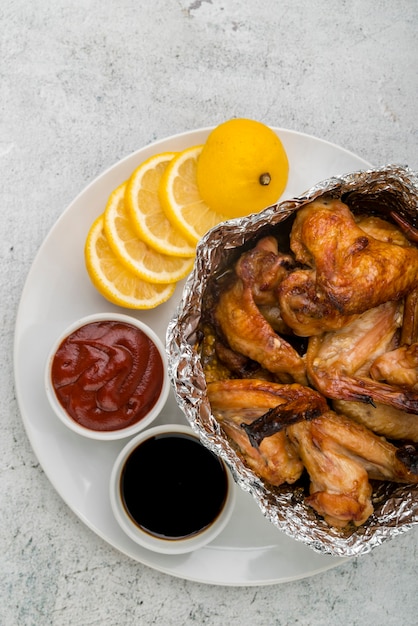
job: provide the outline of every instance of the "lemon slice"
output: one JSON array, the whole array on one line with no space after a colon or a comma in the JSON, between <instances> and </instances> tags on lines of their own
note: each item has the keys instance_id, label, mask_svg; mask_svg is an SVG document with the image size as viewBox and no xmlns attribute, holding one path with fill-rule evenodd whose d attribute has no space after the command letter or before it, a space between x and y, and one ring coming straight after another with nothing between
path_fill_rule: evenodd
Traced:
<instances>
[{"instance_id":1,"label":"lemon slice","mask_svg":"<svg viewBox=\"0 0 418 626\"><path fill-rule=\"evenodd\" d=\"M194 262L192 258L170 256L156 251L139 238L132 224L125 200L126 182L112 192L108 200L104 213L104 231L109 244L117 258L134 274L143 280L155 283L173 283L185 277L191 270Z\"/></svg>"},{"instance_id":2,"label":"lemon slice","mask_svg":"<svg viewBox=\"0 0 418 626\"><path fill-rule=\"evenodd\" d=\"M160 253L176 256L193 257L195 253L195 248L168 219L162 208L158 195L158 190L162 176L169 163L177 153L173 152L166 152L150 157L133 172L128 181L125 193L125 199L134 227L143 241Z\"/></svg>"},{"instance_id":3,"label":"lemon slice","mask_svg":"<svg viewBox=\"0 0 418 626\"><path fill-rule=\"evenodd\" d=\"M159 196L162 207L168 218L192 245L196 245L205 233L213 227L226 219L224 216L211 210L205 202L200 197L197 186L197 162L203 146L194 146L181 152L171 160L162 177L159 189Z\"/></svg>"},{"instance_id":4,"label":"lemon slice","mask_svg":"<svg viewBox=\"0 0 418 626\"><path fill-rule=\"evenodd\" d=\"M131 309L151 309L166 301L174 294L175 284L158 284L142 281L125 267L114 254L110 247L104 232L104 218L101 214L90 228L85 245L85 260L86 268L92 282L101 295L114 304Z\"/></svg>"}]
</instances>

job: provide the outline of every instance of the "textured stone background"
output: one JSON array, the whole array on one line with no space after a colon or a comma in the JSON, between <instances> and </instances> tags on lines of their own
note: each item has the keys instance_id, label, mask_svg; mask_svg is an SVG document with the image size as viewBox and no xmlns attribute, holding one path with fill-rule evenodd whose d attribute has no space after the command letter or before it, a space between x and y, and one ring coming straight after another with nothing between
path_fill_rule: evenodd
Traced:
<instances>
[{"instance_id":1,"label":"textured stone background","mask_svg":"<svg viewBox=\"0 0 418 626\"><path fill-rule=\"evenodd\" d=\"M172 578L129 560L102 541L69 511L44 475L25 435L13 388L13 335L16 311L24 281L37 250L57 218L85 185L122 157L157 139L241 115L320 137L343 146L376 165L397 161L418 170L417 96L418 4L411 0L316 0L152 0L117 0L106 2L95 0L11 0L0 5L0 133L1 252L0 539L0 625L29 625L204 624L301 625L417 624L418 605L416 584L417 530L382 546L371 554L309 579L272 587L218 588Z\"/></svg>"}]
</instances>

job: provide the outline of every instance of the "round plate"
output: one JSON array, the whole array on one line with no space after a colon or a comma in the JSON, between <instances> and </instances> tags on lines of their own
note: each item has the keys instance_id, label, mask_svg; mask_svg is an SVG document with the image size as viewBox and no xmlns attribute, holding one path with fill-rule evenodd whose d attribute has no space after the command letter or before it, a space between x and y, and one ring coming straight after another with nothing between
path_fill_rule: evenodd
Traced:
<instances>
[{"instance_id":1,"label":"round plate","mask_svg":"<svg viewBox=\"0 0 418 626\"><path fill-rule=\"evenodd\" d=\"M113 463L126 441L104 442L89 440L69 431L54 415L48 403L43 381L45 364L49 350L58 335L75 320L93 313L122 311L102 298L93 287L85 270L83 249L88 230L94 219L103 212L108 197L112 190L127 179L136 166L155 153L180 150L203 143L211 129L205 128L165 139L143 148L119 162L93 181L71 204L56 223L42 245L29 272L20 302L15 329L14 361L17 397L25 428L36 456L53 486L76 515L91 529L108 543L133 559L162 572L189 580L211 584L244 586L273 584L307 577L341 564L345 559L316 553L306 546L287 537L265 519L250 495L237 488L236 509L228 526L212 544L188 555L170 556L154 553L134 543L120 528L113 516L109 499L109 480ZM369 163L340 147L307 135L275 128L284 145L290 162L289 182L281 200L303 194L309 187L332 176L370 167ZM180 298L183 284L179 283L172 299L152 311L130 312L149 325L165 341L166 328ZM187 423L171 392L165 408L156 423Z\"/></svg>"}]
</instances>

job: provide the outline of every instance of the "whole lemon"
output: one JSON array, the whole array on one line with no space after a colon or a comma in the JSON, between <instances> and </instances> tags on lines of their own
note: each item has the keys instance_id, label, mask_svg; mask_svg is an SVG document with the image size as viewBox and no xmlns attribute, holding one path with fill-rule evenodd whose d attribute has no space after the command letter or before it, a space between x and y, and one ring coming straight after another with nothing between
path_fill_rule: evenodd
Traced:
<instances>
[{"instance_id":1,"label":"whole lemon","mask_svg":"<svg viewBox=\"0 0 418 626\"><path fill-rule=\"evenodd\" d=\"M287 156L281 140L272 129L260 122L249 119L238 118L229 120L219 125L209 134L197 163L197 186L202 199L213 210L230 218L243 216L258 211L278 201L286 186L288 177L289 167Z\"/></svg>"}]
</instances>

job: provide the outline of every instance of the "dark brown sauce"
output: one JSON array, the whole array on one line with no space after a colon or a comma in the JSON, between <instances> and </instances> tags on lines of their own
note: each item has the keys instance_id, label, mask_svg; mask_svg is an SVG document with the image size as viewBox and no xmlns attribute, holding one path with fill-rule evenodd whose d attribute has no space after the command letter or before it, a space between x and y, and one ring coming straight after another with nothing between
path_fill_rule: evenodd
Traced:
<instances>
[{"instance_id":1,"label":"dark brown sauce","mask_svg":"<svg viewBox=\"0 0 418 626\"><path fill-rule=\"evenodd\" d=\"M125 464L121 477L121 490L122 500L131 519L143 530L154 536L166 539L180 539L199 533L215 521L223 507L228 488L225 468L220 460L194 437L181 433L169 433L153 436L142 443L132 452Z\"/></svg>"}]
</instances>

